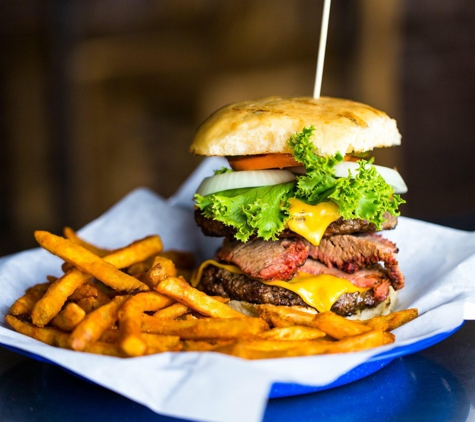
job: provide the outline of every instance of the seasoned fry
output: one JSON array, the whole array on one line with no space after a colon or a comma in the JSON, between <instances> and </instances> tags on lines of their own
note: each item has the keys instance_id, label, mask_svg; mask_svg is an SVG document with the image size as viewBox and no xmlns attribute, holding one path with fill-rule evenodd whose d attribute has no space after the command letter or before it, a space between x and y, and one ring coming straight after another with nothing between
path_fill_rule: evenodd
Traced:
<instances>
[{"instance_id":1,"label":"seasoned fry","mask_svg":"<svg viewBox=\"0 0 475 422\"><path fill-rule=\"evenodd\" d=\"M35 234L36 239L41 246L52 253L73 264L83 272L91 275L101 281L105 284L119 291L126 291L128 292L148 290L148 287L134 278L120 271L112 264L106 261L84 248L68 240L44 231L36 231Z\"/></svg>"},{"instance_id":2,"label":"seasoned fry","mask_svg":"<svg viewBox=\"0 0 475 422\"><path fill-rule=\"evenodd\" d=\"M47 290L51 283L41 283L43 284L38 284L28 289L25 294L15 301L13 305L9 308L9 314L16 316L23 315L30 315L35 305L43 296Z\"/></svg>"},{"instance_id":3,"label":"seasoned fry","mask_svg":"<svg viewBox=\"0 0 475 422\"><path fill-rule=\"evenodd\" d=\"M123 303L128 300L131 296L116 296L112 301L107 304L100 307L87 315L82 322L78 324L71 334L69 343L71 348L75 350L85 350L86 347L99 339L104 331L112 327L118 319L118 312Z\"/></svg>"},{"instance_id":4,"label":"seasoned fry","mask_svg":"<svg viewBox=\"0 0 475 422\"><path fill-rule=\"evenodd\" d=\"M119 321L120 345L125 354L129 356L140 356L144 354L147 348L145 341L141 337L141 315L147 311L155 311L174 304L174 300L155 291L138 293L128 300L122 307L119 313Z\"/></svg>"},{"instance_id":5,"label":"seasoned fry","mask_svg":"<svg viewBox=\"0 0 475 422\"><path fill-rule=\"evenodd\" d=\"M246 317L241 313L236 311L227 305L190 286L187 282L179 278L169 277L159 283L156 289L159 292L172 297L179 302L184 304L196 310L204 315L211 316L217 318L235 318Z\"/></svg>"},{"instance_id":6,"label":"seasoned fry","mask_svg":"<svg viewBox=\"0 0 475 422\"><path fill-rule=\"evenodd\" d=\"M86 314L85 310L75 303L69 302L64 308L52 321L52 325L64 331L68 332L73 330L84 318Z\"/></svg>"},{"instance_id":7,"label":"seasoned fry","mask_svg":"<svg viewBox=\"0 0 475 422\"><path fill-rule=\"evenodd\" d=\"M315 313L306 312L302 310L284 306L266 305L261 305L255 306L260 317L266 320L271 325L275 327L285 327L295 325L300 325L311 326L315 317Z\"/></svg>"},{"instance_id":8,"label":"seasoned fry","mask_svg":"<svg viewBox=\"0 0 475 422\"><path fill-rule=\"evenodd\" d=\"M157 311L153 314L153 317L163 319L175 319L182 316L187 313L190 312L190 308L187 306L180 303L175 303L163 309L161 309Z\"/></svg>"},{"instance_id":9,"label":"seasoned fry","mask_svg":"<svg viewBox=\"0 0 475 422\"><path fill-rule=\"evenodd\" d=\"M182 341L183 351L209 351L217 349L217 348L225 346L232 343L236 343L234 339L226 339L224 340L186 340Z\"/></svg>"},{"instance_id":10,"label":"seasoned fry","mask_svg":"<svg viewBox=\"0 0 475 422\"><path fill-rule=\"evenodd\" d=\"M418 310L414 308L400 311L396 311L384 316L374 317L368 320L360 321L373 329L377 329L385 331L391 331L410 321L414 319L418 316Z\"/></svg>"},{"instance_id":11,"label":"seasoned fry","mask_svg":"<svg viewBox=\"0 0 475 422\"><path fill-rule=\"evenodd\" d=\"M228 339L253 336L269 328L265 321L259 318L205 318L193 320L168 320L158 319L150 315L142 314L142 331L152 333L170 335L177 335L184 339Z\"/></svg>"},{"instance_id":12,"label":"seasoned fry","mask_svg":"<svg viewBox=\"0 0 475 422\"><path fill-rule=\"evenodd\" d=\"M93 267L94 276L99 279L103 275L107 275L106 281L100 280L116 290L147 290L148 287L136 279L123 273L116 268L125 268L135 263L145 259L161 250L162 246L159 236L149 236L126 247L116 250L102 260L90 252L72 243L71 253L80 260L85 258L90 260L88 266ZM53 317L57 315L69 296L80 286L92 278L90 275L73 268L53 283L44 296L35 306L32 312L32 320L35 325L44 326L50 322ZM71 247L70 242L57 236L52 235L46 232L37 232L41 242L47 242L53 249L64 247L64 242ZM86 255L82 256L83 251Z\"/></svg>"},{"instance_id":13,"label":"seasoned fry","mask_svg":"<svg viewBox=\"0 0 475 422\"><path fill-rule=\"evenodd\" d=\"M106 330L105 330L100 337L98 341L106 343L117 343L117 346L119 341L119 336L120 334L118 329L115 329L111 328Z\"/></svg>"},{"instance_id":14,"label":"seasoned fry","mask_svg":"<svg viewBox=\"0 0 475 422\"><path fill-rule=\"evenodd\" d=\"M318 328L334 338L341 339L346 337L358 335L371 330L371 328L359 322L349 320L332 312L323 312L315 315L312 325Z\"/></svg>"},{"instance_id":15,"label":"seasoned fry","mask_svg":"<svg viewBox=\"0 0 475 422\"><path fill-rule=\"evenodd\" d=\"M79 237L73 229L69 227L64 227L63 232L64 237L77 244L90 251L96 255L102 257L111 254L109 250L96 247L96 246L89 243L83 239Z\"/></svg>"},{"instance_id":16,"label":"seasoned fry","mask_svg":"<svg viewBox=\"0 0 475 422\"><path fill-rule=\"evenodd\" d=\"M320 338L325 337L326 333L316 328L295 325L291 326L271 329L271 330L264 332L259 335L260 338L271 340L282 340L286 341L305 340L314 340Z\"/></svg>"},{"instance_id":17,"label":"seasoned fry","mask_svg":"<svg viewBox=\"0 0 475 422\"><path fill-rule=\"evenodd\" d=\"M158 284L165 279L171 276L176 276L176 269L174 265L171 261L166 258L160 257L159 256L155 258L151 269L141 275L139 279L144 283L151 289L155 289Z\"/></svg>"},{"instance_id":18,"label":"seasoned fry","mask_svg":"<svg viewBox=\"0 0 475 422\"><path fill-rule=\"evenodd\" d=\"M77 287L91 279L91 276L83 273L73 268L53 283L44 295L35 305L31 313L32 321L37 326L42 327L48 324L59 312L66 301L69 295L75 291Z\"/></svg>"},{"instance_id":19,"label":"seasoned fry","mask_svg":"<svg viewBox=\"0 0 475 422\"><path fill-rule=\"evenodd\" d=\"M68 340L70 335L55 328L47 327L43 328L34 326L34 325L24 322L11 315L7 315L5 318L7 322L15 331L33 338L44 343L54 346L65 348L69 348Z\"/></svg>"},{"instance_id":20,"label":"seasoned fry","mask_svg":"<svg viewBox=\"0 0 475 422\"><path fill-rule=\"evenodd\" d=\"M95 310L106 303L110 302L109 298L108 300L104 302L94 297L86 297L82 299L81 299L77 302L78 306L79 306L88 314Z\"/></svg>"},{"instance_id":21,"label":"seasoned fry","mask_svg":"<svg viewBox=\"0 0 475 422\"><path fill-rule=\"evenodd\" d=\"M141 336L142 340L147 344L147 350L146 354L159 353L167 351L178 351L182 350L183 346L180 342L180 336L173 336L154 334L146 333L142 333Z\"/></svg>"},{"instance_id":22,"label":"seasoned fry","mask_svg":"<svg viewBox=\"0 0 475 422\"><path fill-rule=\"evenodd\" d=\"M111 299L104 293L103 293L99 287L91 282L86 282L78 287L68 298L69 301L77 302L85 298L92 297L98 299L99 302L103 304L108 303Z\"/></svg>"},{"instance_id":23,"label":"seasoned fry","mask_svg":"<svg viewBox=\"0 0 475 422\"><path fill-rule=\"evenodd\" d=\"M387 344L391 342L389 338L385 335L386 333L380 330L371 330L364 333L345 338L331 344L328 349L327 353L345 353L359 351L380 346Z\"/></svg>"},{"instance_id":24,"label":"seasoned fry","mask_svg":"<svg viewBox=\"0 0 475 422\"><path fill-rule=\"evenodd\" d=\"M121 349L118 344L106 343L99 341L92 343L88 344L83 351L89 353L109 356L118 357L126 357Z\"/></svg>"}]
</instances>

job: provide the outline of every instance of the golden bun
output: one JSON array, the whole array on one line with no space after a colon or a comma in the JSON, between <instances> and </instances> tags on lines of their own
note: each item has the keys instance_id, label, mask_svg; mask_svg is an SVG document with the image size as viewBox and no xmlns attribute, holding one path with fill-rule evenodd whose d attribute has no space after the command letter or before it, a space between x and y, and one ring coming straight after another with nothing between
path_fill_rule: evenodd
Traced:
<instances>
[{"instance_id":1,"label":"golden bun","mask_svg":"<svg viewBox=\"0 0 475 422\"><path fill-rule=\"evenodd\" d=\"M215 156L232 156L277 153L293 153L287 142L291 135L301 131L305 127L315 126L313 141L316 153L320 155L333 155L338 152L345 154L369 151L377 147L388 147L400 144L401 136L397 128L396 122L383 112L361 103L343 99L324 97L316 99L309 97L280 97L274 96L252 101L231 104L220 109L210 116L199 128L190 147L191 152L198 155Z\"/></svg>"}]
</instances>

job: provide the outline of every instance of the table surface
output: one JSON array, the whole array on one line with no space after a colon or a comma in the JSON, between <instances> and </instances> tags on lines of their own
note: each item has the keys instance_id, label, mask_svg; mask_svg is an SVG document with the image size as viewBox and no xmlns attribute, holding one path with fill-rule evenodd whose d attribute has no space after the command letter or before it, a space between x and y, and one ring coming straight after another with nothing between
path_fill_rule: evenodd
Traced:
<instances>
[{"instance_id":1,"label":"table surface","mask_svg":"<svg viewBox=\"0 0 475 422\"><path fill-rule=\"evenodd\" d=\"M384 368L369 377L344 386L322 392L286 398L269 400L264 421L286 421L290 420L311 421L317 420L334 421L371 421L375 420L394 421L409 420L427 421L458 421L475 420L475 321L467 321L459 330L446 340L416 354L397 358ZM78 378L57 366L27 358L0 347L0 421L95 421L114 419L125 421L164 421L171 422L180 420L159 415L140 405L103 388Z\"/></svg>"}]
</instances>

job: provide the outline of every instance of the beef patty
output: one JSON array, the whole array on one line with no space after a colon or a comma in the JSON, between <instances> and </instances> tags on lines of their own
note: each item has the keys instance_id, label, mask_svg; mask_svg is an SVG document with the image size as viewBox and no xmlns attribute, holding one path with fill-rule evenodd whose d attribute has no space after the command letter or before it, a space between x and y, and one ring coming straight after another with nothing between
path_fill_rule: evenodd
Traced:
<instances>
[{"instance_id":1,"label":"beef patty","mask_svg":"<svg viewBox=\"0 0 475 422\"><path fill-rule=\"evenodd\" d=\"M350 234L357 233L376 232L377 230L375 224L361 219L355 219L345 220L342 218L333 222L328 226L323 237L327 237L339 234ZM201 229L204 235L214 237L224 237L233 238L236 233L236 229L223 223L203 216L200 210L195 210L195 219L197 224ZM393 216L388 211L385 215L385 220L382 225L381 230L394 229L397 225L397 217ZM285 229L280 235L280 237L295 237L295 233L287 229Z\"/></svg>"},{"instance_id":2,"label":"beef patty","mask_svg":"<svg viewBox=\"0 0 475 422\"><path fill-rule=\"evenodd\" d=\"M198 288L208 294L225 297L235 300L244 301L256 304L271 304L281 306L293 306L310 307L296 293L278 286L272 286L264 284L259 281L251 279L242 274L235 274L221 268L215 267L210 265L204 269ZM360 292L343 294L331 308L332 311L342 316L349 316L360 310L377 306L381 302L376 299L374 292L374 287L366 291Z\"/></svg>"}]
</instances>

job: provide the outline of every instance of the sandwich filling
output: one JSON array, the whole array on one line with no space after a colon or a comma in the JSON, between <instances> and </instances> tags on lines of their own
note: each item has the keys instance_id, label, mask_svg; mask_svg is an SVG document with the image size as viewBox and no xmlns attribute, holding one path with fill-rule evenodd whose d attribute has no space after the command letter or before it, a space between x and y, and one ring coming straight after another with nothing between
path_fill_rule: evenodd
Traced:
<instances>
[{"instance_id":1,"label":"sandwich filling","mask_svg":"<svg viewBox=\"0 0 475 422\"><path fill-rule=\"evenodd\" d=\"M312 307L320 312L331 310L343 316L352 315L363 309L375 307L388 299L392 290L400 290L404 285L404 277L398 266L396 245L374 232L396 227L399 205L404 202L368 161L360 160L357 173L349 171L347 177L336 177L334 167L344 159L340 154L330 157L321 157L315 154L310 140L313 131L311 127L291 137L289 142L294 152L295 161L305 167L306 173L295 176L297 180L270 186L232 189L205 195L196 195L196 220L206 235L227 237L213 260L203 264L195 278L199 288L208 293L254 303L269 303L279 305Z\"/></svg>"}]
</instances>

